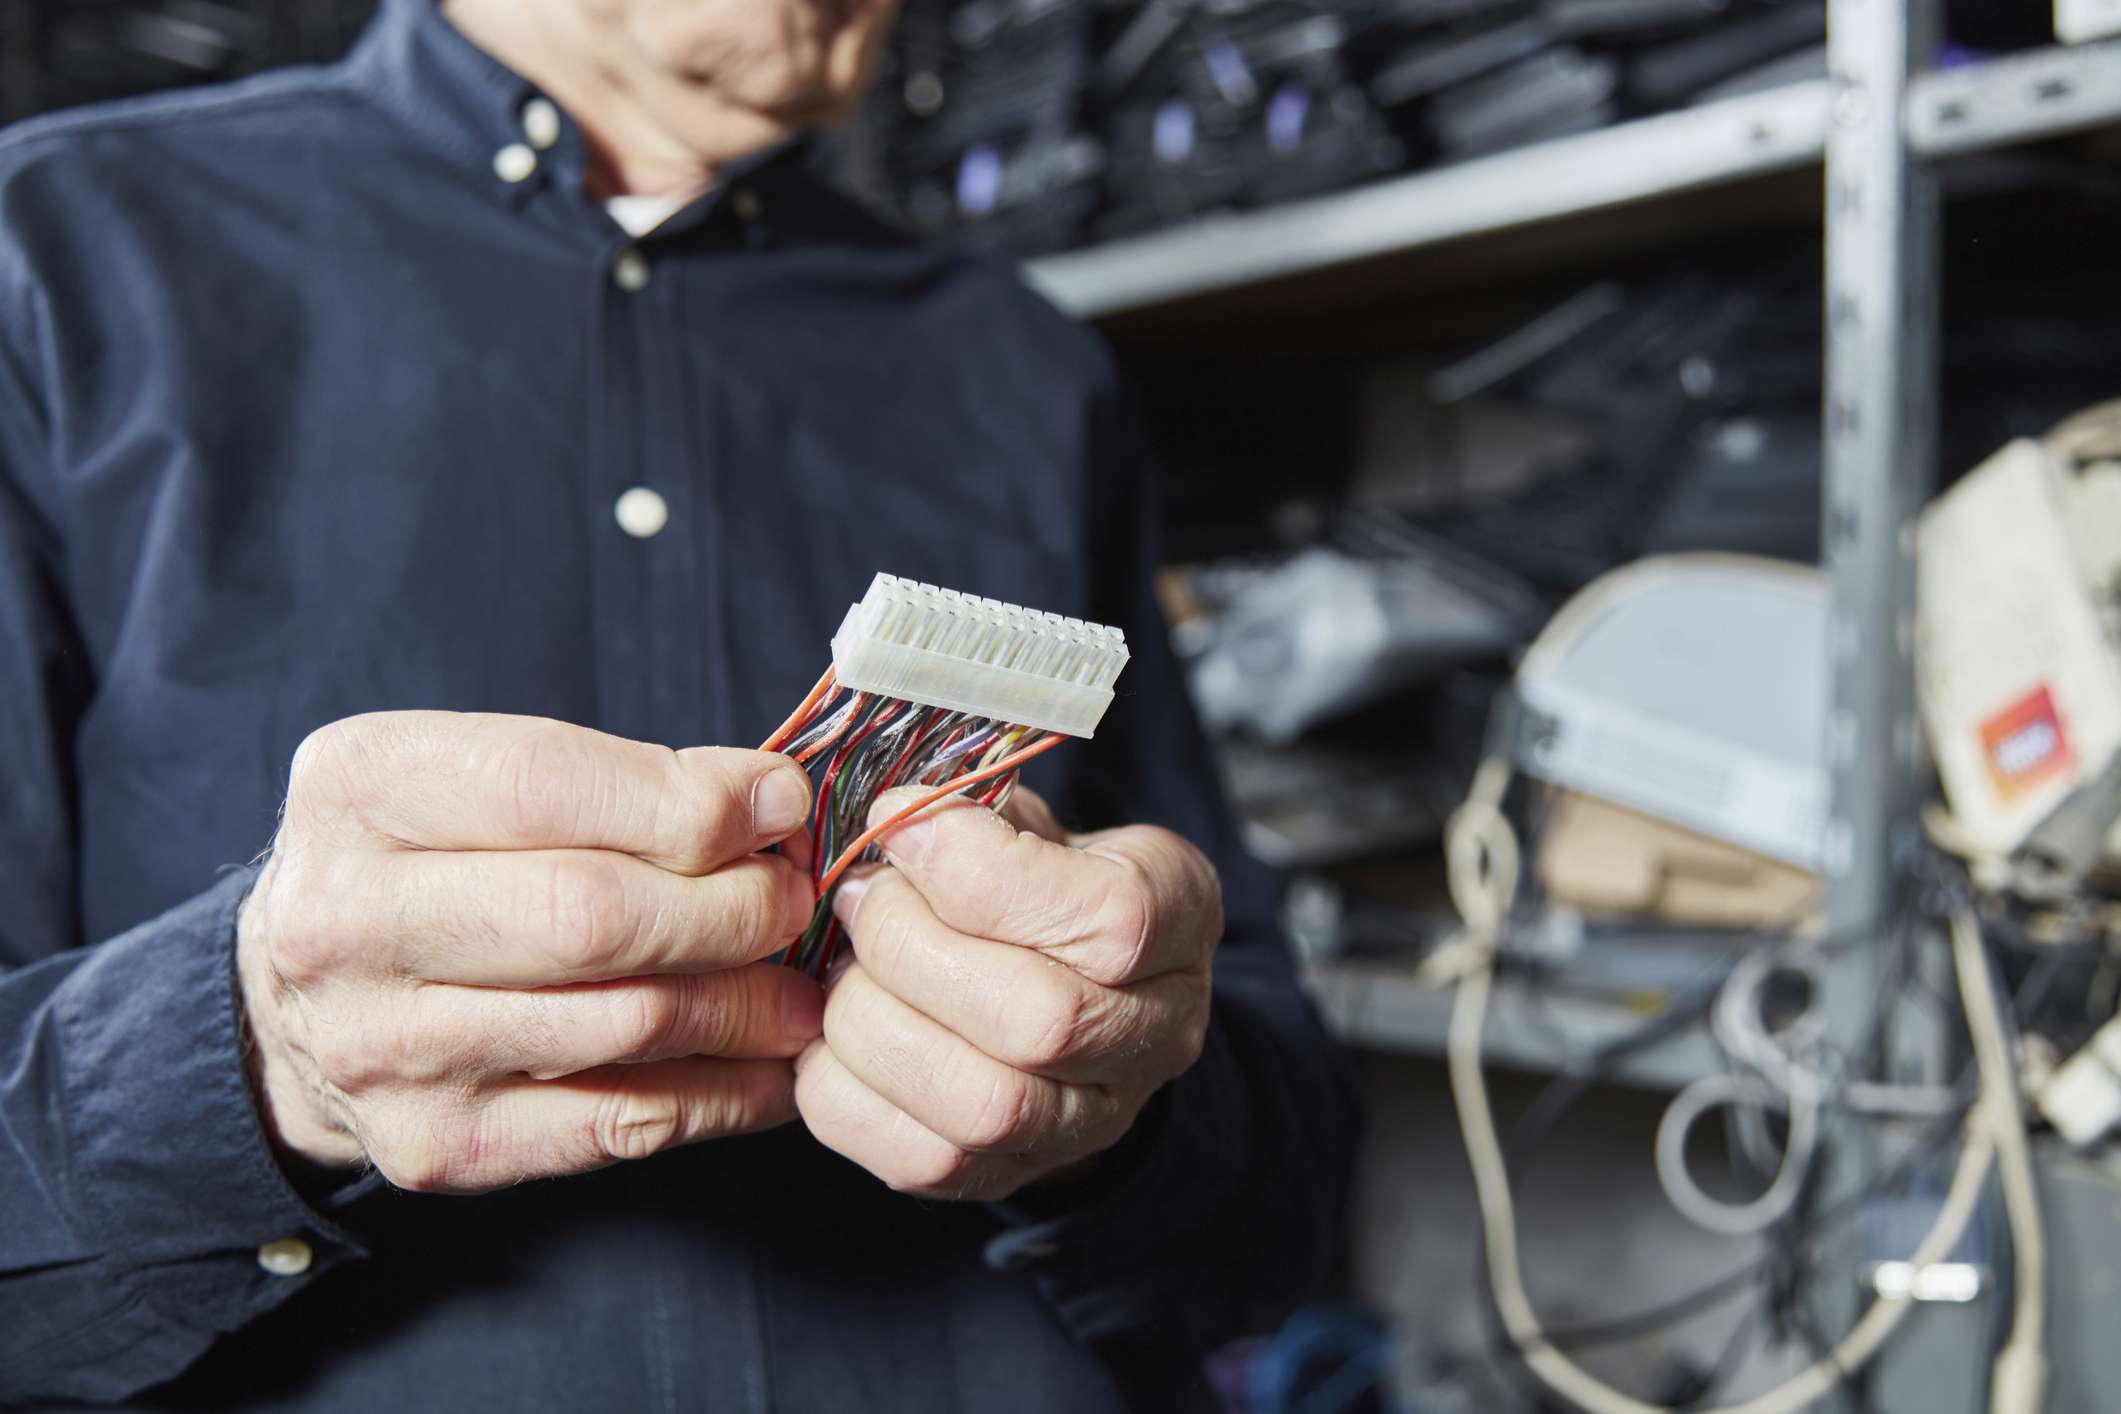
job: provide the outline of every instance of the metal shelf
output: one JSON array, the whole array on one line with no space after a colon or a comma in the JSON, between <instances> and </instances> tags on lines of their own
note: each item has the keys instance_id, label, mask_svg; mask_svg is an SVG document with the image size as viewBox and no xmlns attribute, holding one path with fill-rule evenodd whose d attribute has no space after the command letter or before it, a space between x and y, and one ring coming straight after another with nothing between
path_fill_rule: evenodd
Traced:
<instances>
[{"instance_id":1,"label":"metal shelf","mask_svg":"<svg viewBox=\"0 0 2121 1414\"><path fill-rule=\"evenodd\" d=\"M1329 1029L1345 1043L1385 1051L1427 1055L1442 1055L1453 1002L1452 990L1429 987L1415 980L1411 965L1372 961L1332 961L1307 966L1302 977ZM1632 1034L1654 1019L1656 1010L1566 995L1529 996L1520 983L1505 975L1498 979L1483 1034L1483 1056L1492 1063L1540 1072L1560 1072L1601 1045ZM1712 1043L1698 1027L1626 1057L1604 1073L1610 1080L1673 1091L1721 1064Z\"/></svg>"},{"instance_id":2,"label":"metal shelf","mask_svg":"<svg viewBox=\"0 0 2121 1414\"><path fill-rule=\"evenodd\" d=\"M1951 155L2025 142L2121 121L2121 39L2072 47L2045 49L2007 57L1977 66L1923 75L1912 81L1907 112L1907 140L1913 151L1926 156Z\"/></svg>"},{"instance_id":3,"label":"metal shelf","mask_svg":"<svg viewBox=\"0 0 2121 1414\"><path fill-rule=\"evenodd\" d=\"M1717 188L1770 193L1773 174L1819 172L1826 257L1825 558L1833 576L1837 617L1828 750L1835 800L1826 839L1832 922L1845 931L1877 920L1916 845L1923 748L1914 715L1909 610L1913 597L1912 518L1934 484L1941 208L1932 159L2121 123L2121 40L2037 50L1947 72L1923 73L1921 59L1935 52L1942 0L1830 0L1829 79L1748 95L1270 209L1209 216L1160 232L1027 263L1026 278L1062 309L1081 317L1119 315L1274 283L1309 298L1292 278L1537 226L1549 256L1599 224L1574 219ZM1355 1043L1427 1052L1441 1049L1451 1000L1385 963L1340 962L1311 968L1306 980L1337 1033ZM1501 1062L1549 1069L1642 1023L1627 1006L1554 996L1513 1008L1503 983L1485 1042ZM1699 1037L1668 1042L1632 1060L1622 1074L1645 1084L1680 1084L1715 1061ZM1835 1011L1838 1030L1869 1014L1868 961L1853 954Z\"/></svg>"},{"instance_id":4,"label":"metal shelf","mask_svg":"<svg viewBox=\"0 0 2121 1414\"><path fill-rule=\"evenodd\" d=\"M1120 313L1390 254L1723 185L1819 163L1826 148L1831 87L1821 80L1739 97L1261 211L1208 215L1160 232L1029 261L1026 279L1063 310L1086 319ZM1916 155L1940 156L1998 147L2121 121L2121 40L2033 51L1966 68L1919 76L1910 85L1906 139Z\"/></svg>"},{"instance_id":5,"label":"metal shelf","mask_svg":"<svg viewBox=\"0 0 2121 1414\"><path fill-rule=\"evenodd\" d=\"M1783 171L1819 161L1824 149L1829 103L1828 85L1821 80L1739 97L1261 211L1204 217L1157 233L1027 262L1028 281L1066 312L1082 317L1098 317L1360 260Z\"/></svg>"}]
</instances>

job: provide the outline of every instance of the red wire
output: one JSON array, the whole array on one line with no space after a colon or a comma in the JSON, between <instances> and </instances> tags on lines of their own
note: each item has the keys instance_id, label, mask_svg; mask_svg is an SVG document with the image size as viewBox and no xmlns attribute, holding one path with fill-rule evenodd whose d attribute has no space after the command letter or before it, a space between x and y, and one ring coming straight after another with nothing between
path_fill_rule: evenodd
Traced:
<instances>
[{"instance_id":1,"label":"red wire","mask_svg":"<svg viewBox=\"0 0 2121 1414\"><path fill-rule=\"evenodd\" d=\"M777 751L805 727L811 714L836 682L836 666L828 668L795 710L764 742L759 749L763 751Z\"/></svg>"},{"instance_id":2,"label":"red wire","mask_svg":"<svg viewBox=\"0 0 2121 1414\"><path fill-rule=\"evenodd\" d=\"M804 765L838 743L848 729L860 715L862 709L869 699L869 694L858 691L845 711L845 718L833 734L796 754L793 759Z\"/></svg>"},{"instance_id":3,"label":"red wire","mask_svg":"<svg viewBox=\"0 0 2121 1414\"><path fill-rule=\"evenodd\" d=\"M928 707L923 714L924 719L909 732L905 743L899 754L880 779L877 791L879 795L895 786L901 773L920 747L923 741L945 709Z\"/></svg>"},{"instance_id":4,"label":"red wire","mask_svg":"<svg viewBox=\"0 0 2121 1414\"><path fill-rule=\"evenodd\" d=\"M822 899L842 875L870 844L911 817L967 787L1002 776L1021 768L1028 761L1069 739L1063 734L1051 733L990 766L953 779L866 830L849 844L819 880L818 891Z\"/></svg>"},{"instance_id":5,"label":"red wire","mask_svg":"<svg viewBox=\"0 0 2121 1414\"><path fill-rule=\"evenodd\" d=\"M829 971L840 942L841 932L837 918L835 916L828 924L821 944L819 957L815 973L816 979L822 982Z\"/></svg>"},{"instance_id":6,"label":"red wire","mask_svg":"<svg viewBox=\"0 0 2121 1414\"><path fill-rule=\"evenodd\" d=\"M865 741L910 703L895 702L879 713L842 745L822 775L815 796L818 804L813 813L813 869L822 871L824 862L820 854L826 824L830 811L830 795L843 765L860 746Z\"/></svg>"}]
</instances>

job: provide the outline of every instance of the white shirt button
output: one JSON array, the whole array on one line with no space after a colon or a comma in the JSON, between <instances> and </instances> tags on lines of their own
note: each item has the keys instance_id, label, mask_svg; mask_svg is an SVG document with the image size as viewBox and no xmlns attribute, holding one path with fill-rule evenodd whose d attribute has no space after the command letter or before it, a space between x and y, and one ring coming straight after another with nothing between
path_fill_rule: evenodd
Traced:
<instances>
[{"instance_id":1,"label":"white shirt button","mask_svg":"<svg viewBox=\"0 0 2121 1414\"><path fill-rule=\"evenodd\" d=\"M634 487L624 492L614 504L614 515L620 527L628 534L636 538L645 539L655 536L666 526L669 516L667 501L654 490L644 487Z\"/></svg>"},{"instance_id":2,"label":"white shirt button","mask_svg":"<svg viewBox=\"0 0 2121 1414\"><path fill-rule=\"evenodd\" d=\"M649 283L650 271L648 261L637 249L629 247L616 256L612 268L612 279L619 289L630 293L642 290Z\"/></svg>"},{"instance_id":3,"label":"white shirt button","mask_svg":"<svg viewBox=\"0 0 2121 1414\"><path fill-rule=\"evenodd\" d=\"M501 179L512 184L524 181L534 173L538 164L536 155L531 148L518 142L503 147L495 153L493 160L494 171Z\"/></svg>"},{"instance_id":4,"label":"white shirt button","mask_svg":"<svg viewBox=\"0 0 2121 1414\"><path fill-rule=\"evenodd\" d=\"M561 133L561 120L559 112L553 103L543 98L532 98L524 104L520 114L521 126L531 146L541 151L549 149L555 145Z\"/></svg>"},{"instance_id":5,"label":"white shirt button","mask_svg":"<svg viewBox=\"0 0 2121 1414\"><path fill-rule=\"evenodd\" d=\"M258 1250L257 1257L260 1266L269 1273L282 1276L300 1275L311 1267L314 1255L311 1245L299 1238L284 1238L263 1244Z\"/></svg>"},{"instance_id":6,"label":"white shirt button","mask_svg":"<svg viewBox=\"0 0 2121 1414\"><path fill-rule=\"evenodd\" d=\"M747 187L739 187L731 194L731 207L735 215L741 220L748 223L757 221L762 213L762 202L756 192Z\"/></svg>"}]
</instances>

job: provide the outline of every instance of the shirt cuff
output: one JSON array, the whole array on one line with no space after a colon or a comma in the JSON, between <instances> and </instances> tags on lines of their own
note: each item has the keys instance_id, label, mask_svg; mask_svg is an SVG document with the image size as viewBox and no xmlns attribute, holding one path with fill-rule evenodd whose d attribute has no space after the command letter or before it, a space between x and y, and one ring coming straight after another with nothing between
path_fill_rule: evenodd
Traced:
<instances>
[{"instance_id":1,"label":"shirt cuff","mask_svg":"<svg viewBox=\"0 0 2121 1414\"><path fill-rule=\"evenodd\" d=\"M234 963L236 917L256 875L244 869L156 920L95 948L55 996L64 1112L74 1195L122 1306L101 1334L82 1332L81 1339L126 1350L111 1368L117 1396L139 1386L141 1375L168 1379L204 1352L214 1338L257 1319L336 1266L367 1254L361 1241L303 1201L283 1174L257 1115L244 1064Z\"/></svg>"},{"instance_id":2,"label":"shirt cuff","mask_svg":"<svg viewBox=\"0 0 2121 1414\"><path fill-rule=\"evenodd\" d=\"M988 1208L1005 1226L984 1248L985 1262L996 1271L1027 1273L1073 1337L1085 1343L1149 1337L1161 1343L1203 1348L1223 1334L1187 1317L1200 1309L1200 1284L1218 1263L1216 1247L1230 1239L1219 1224L1247 1186L1254 1120L1242 1070L1224 1024L1210 1026L1202 1056L1193 1067L1158 1092L1122 1145L1105 1157L1111 1166L1049 1190L1032 1188Z\"/></svg>"}]
</instances>

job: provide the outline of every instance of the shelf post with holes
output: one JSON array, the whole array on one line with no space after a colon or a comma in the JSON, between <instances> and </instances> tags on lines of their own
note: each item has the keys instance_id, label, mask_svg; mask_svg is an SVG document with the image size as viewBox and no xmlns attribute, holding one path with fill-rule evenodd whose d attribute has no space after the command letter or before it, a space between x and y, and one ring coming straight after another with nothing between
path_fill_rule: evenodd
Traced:
<instances>
[{"instance_id":1,"label":"shelf post with holes","mask_svg":"<svg viewBox=\"0 0 2121 1414\"><path fill-rule=\"evenodd\" d=\"M1824 491L1822 554L1832 583L1828 732L1830 803L1825 835L1830 919L1838 932L1865 927L1886 917L1918 843L1922 747L1913 686L1914 518L1932 486L1938 357L1938 201L1935 182L1909 148L1902 119L1917 66L1934 52L1938 0L1831 0L1829 29L1830 113L1826 146Z\"/></svg>"}]
</instances>

